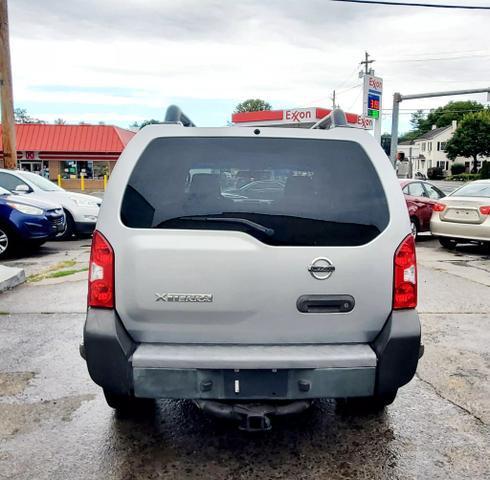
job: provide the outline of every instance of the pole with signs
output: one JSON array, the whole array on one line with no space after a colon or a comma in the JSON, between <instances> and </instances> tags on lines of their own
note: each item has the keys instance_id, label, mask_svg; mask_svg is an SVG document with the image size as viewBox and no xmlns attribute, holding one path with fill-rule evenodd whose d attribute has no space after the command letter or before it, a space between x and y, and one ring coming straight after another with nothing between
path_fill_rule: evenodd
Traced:
<instances>
[{"instance_id":1,"label":"pole with signs","mask_svg":"<svg viewBox=\"0 0 490 480\"><path fill-rule=\"evenodd\" d=\"M375 121L374 134L376 140L380 143L381 135L381 121L382 99L383 82L382 78L369 74L365 74L363 78L363 114L367 117L372 119Z\"/></svg>"}]
</instances>

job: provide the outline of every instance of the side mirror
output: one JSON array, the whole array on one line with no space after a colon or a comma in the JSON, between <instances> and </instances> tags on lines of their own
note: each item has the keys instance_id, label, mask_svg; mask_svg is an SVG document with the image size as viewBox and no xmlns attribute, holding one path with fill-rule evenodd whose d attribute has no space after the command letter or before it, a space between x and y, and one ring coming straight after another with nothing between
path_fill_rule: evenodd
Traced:
<instances>
[{"instance_id":1,"label":"side mirror","mask_svg":"<svg viewBox=\"0 0 490 480\"><path fill-rule=\"evenodd\" d=\"M28 185L24 184L20 184L16 186L14 191L17 193L29 193L32 191L30 187Z\"/></svg>"}]
</instances>

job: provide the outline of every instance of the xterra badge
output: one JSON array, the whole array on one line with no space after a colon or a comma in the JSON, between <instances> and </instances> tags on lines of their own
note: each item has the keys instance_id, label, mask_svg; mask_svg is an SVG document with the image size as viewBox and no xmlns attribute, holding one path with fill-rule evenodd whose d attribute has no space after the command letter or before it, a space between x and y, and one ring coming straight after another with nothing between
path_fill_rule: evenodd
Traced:
<instances>
[{"instance_id":1,"label":"xterra badge","mask_svg":"<svg viewBox=\"0 0 490 480\"><path fill-rule=\"evenodd\" d=\"M169 302L190 303L194 303L213 302L213 294L193 294L171 293L155 293L156 298L155 302Z\"/></svg>"}]
</instances>

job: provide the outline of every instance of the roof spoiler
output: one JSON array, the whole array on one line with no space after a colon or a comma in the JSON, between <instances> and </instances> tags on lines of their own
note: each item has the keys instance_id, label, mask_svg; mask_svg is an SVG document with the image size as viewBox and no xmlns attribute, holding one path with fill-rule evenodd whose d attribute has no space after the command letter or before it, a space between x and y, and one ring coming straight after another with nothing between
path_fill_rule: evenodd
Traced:
<instances>
[{"instance_id":1,"label":"roof spoiler","mask_svg":"<svg viewBox=\"0 0 490 480\"><path fill-rule=\"evenodd\" d=\"M167 109L165 117L165 123L179 123L186 127L194 127L196 126L189 117L186 116L179 107L175 105L170 105Z\"/></svg>"},{"instance_id":2,"label":"roof spoiler","mask_svg":"<svg viewBox=\"0 0 490 480\"><path fill-rule=\"evenodd\" d=\"M343 110L339 109L334 109L328 115L321 119L310 128L313 129L329 129L342 126L348 126L346 116Z\"/></svg>"}]
</instances>

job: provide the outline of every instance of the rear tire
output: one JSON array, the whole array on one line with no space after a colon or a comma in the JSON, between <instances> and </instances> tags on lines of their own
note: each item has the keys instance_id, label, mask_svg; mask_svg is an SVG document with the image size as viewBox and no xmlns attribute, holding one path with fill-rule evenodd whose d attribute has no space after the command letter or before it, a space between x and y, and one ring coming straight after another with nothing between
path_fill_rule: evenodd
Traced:
<instances>
[{"instance_id":1,"label":"rear tire","mask_svg":"<svg viewBox=\"0 0 490 480\"><path fill-rule=\"evenodd\" d=\"M132 395L123 395L114 393L104 389L103 390L105 398L108 405L119 413L128 414L140 414L152 409L154 405L154 399L138 398Z\"/></svg>"},{"instance_id":2,"label":"rear tire","mask_svg":"<svg viewBox=\"0 0 490 480\"><path fill-rule=\"evenodd\" d=\"M446 238L440 237L439 240L440 244L445 248L450 250L454 250L456 248L457 244L455 240L450 238Z\"/></svg>"},{"instance_id":3,"label":"rear tire","mask_svg":"<svg viewBox=\"0 0 490 480\"><path fill-rule=\"evenodd\" d=\"M415 218L410 218L410 222L411 232L414 239L414 241L416 241L419 230L418 220Z\"/></svg>"},{"instance_id":4,"label":"rear tire","mask_svg":"<svg viewBox=\"0 0 490 480\"><path fill-rule=\"evenodd\" d=\"M64 241L73 239L73 238L76 234L76 226L72 216L71 213L66 210L65 209L66 223L66 227L65 232L60 236L56 239Z\"/></svg>"}]
</instances>

